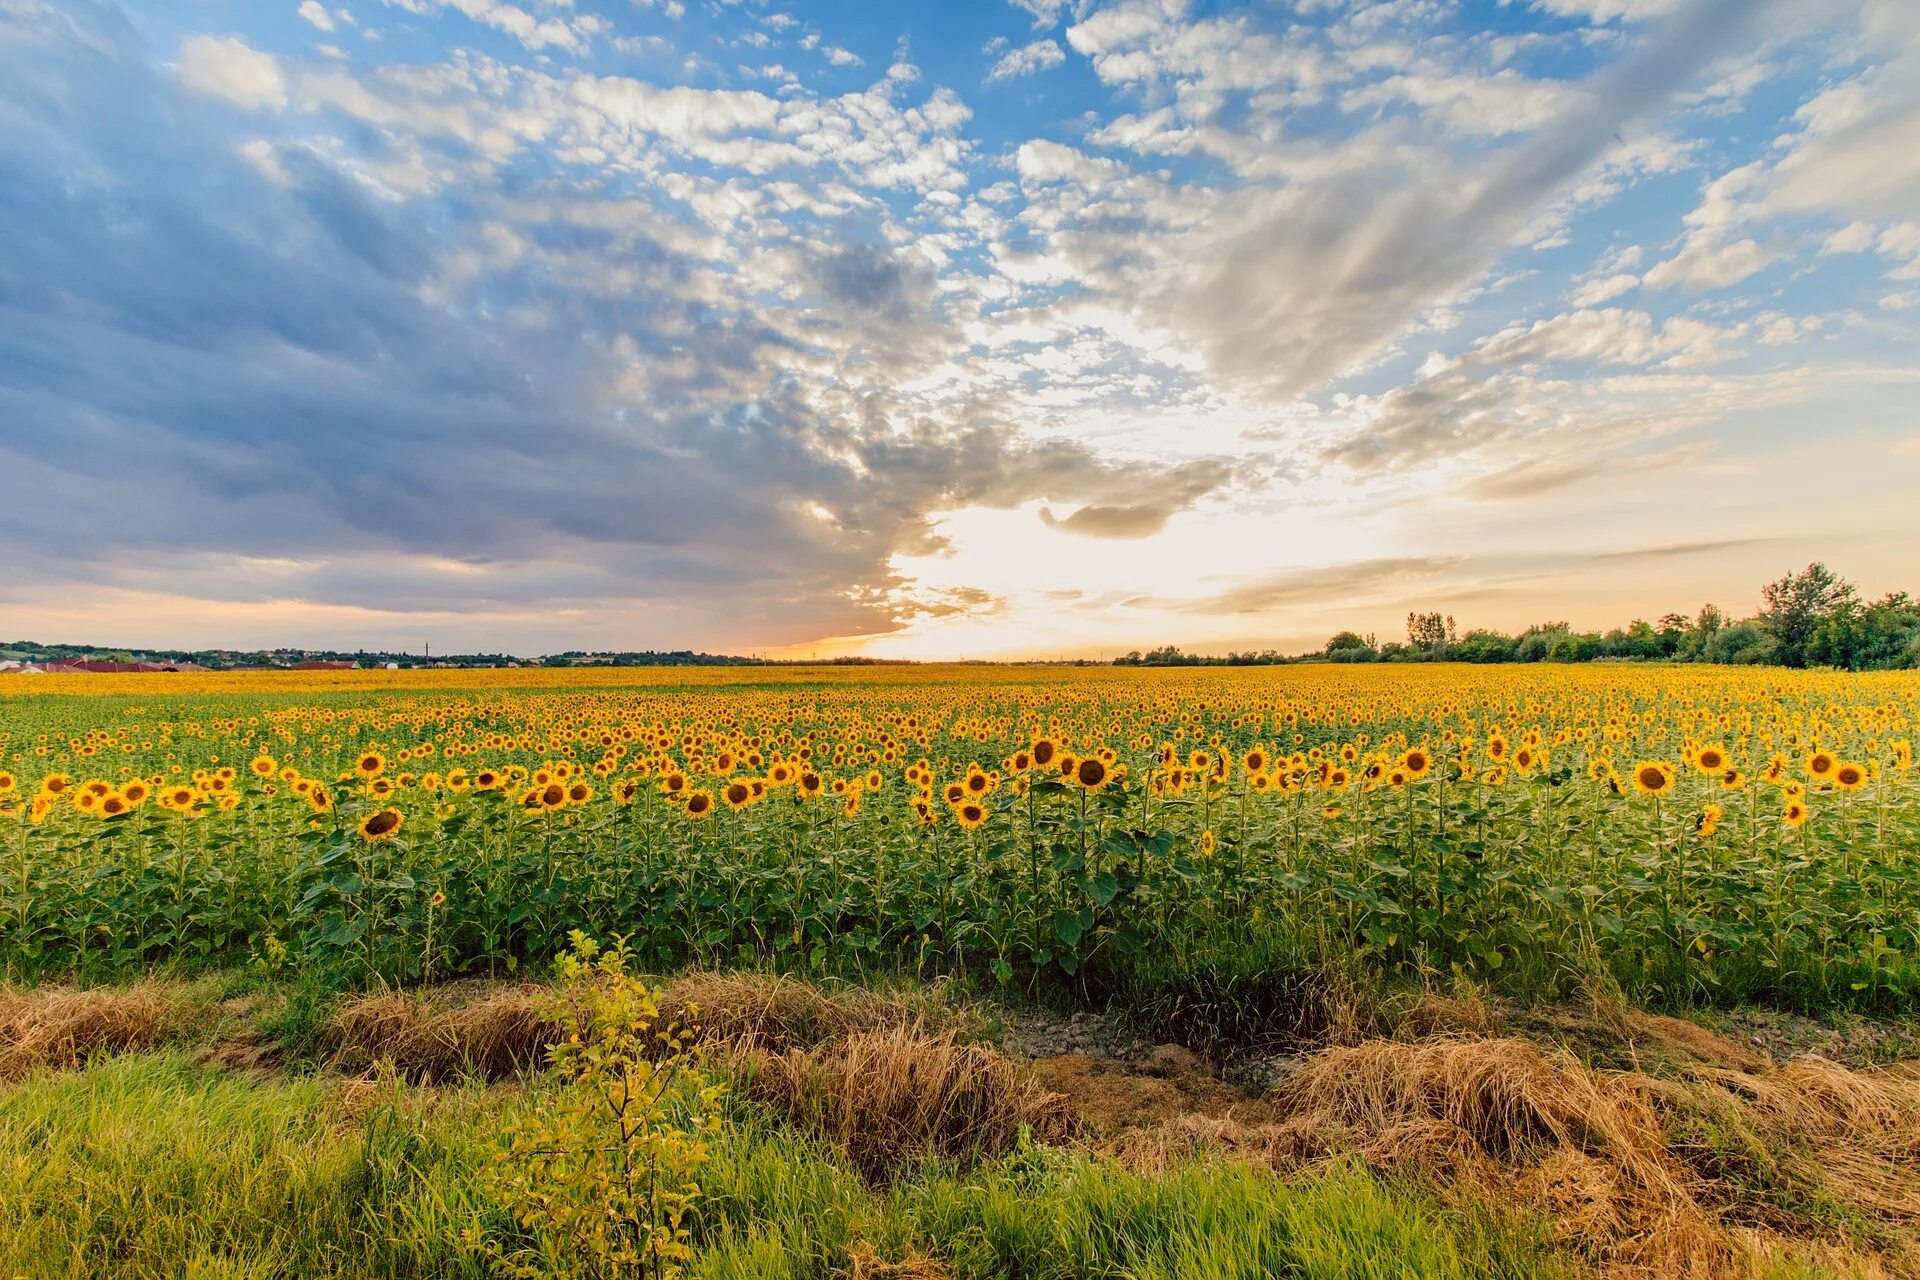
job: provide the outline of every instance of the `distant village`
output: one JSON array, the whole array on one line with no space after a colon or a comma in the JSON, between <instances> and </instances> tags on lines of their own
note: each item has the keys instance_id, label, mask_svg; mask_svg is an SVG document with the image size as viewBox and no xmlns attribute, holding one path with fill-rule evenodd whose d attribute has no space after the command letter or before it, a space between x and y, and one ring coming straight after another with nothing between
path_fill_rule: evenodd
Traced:
<instances>
[{"instance_id":1,"label":"distant village","mask_svg":"<svg viewBox=\"0 0 1920 1280\"><path fill-rule=\"evenodd\" d=\"M421 653L287 649L261 650L130 650L88 645L58 645L19 641L0 644L0 675L232 672L265 671L317 671L604 666L608 667L758 665L765 659L684 651L570 652L529 659L505 654L456 654L435 656L425 648Z\"/></svg>"}]
</instances>

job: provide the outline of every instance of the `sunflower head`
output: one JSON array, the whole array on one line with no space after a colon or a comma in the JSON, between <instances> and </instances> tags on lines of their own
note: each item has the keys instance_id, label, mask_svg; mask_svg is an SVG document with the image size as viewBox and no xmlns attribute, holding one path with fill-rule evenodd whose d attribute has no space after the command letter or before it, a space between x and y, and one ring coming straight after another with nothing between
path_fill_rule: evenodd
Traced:
<instances>
[{"instance_id":1,"label":"sunflower head","mask_svg":"<svg viewBox=\"0 0 1920 1280\"><path fill-rule=\"evenodd\" d=\"M403 819L399 811L389 808L383 808L370 814L361 821L358 828L360 835L369 842L376 842L390 838L400 829Z\"/></svg>"},{"instance_id":2,"label":"sunflower head","mask_svg":"<svg viewBox=\"0 0 1920 1280\"><path fill-rule=\"evenodd\" d=\"M1635 766L1632 778L1636 791L1645 796L1661 796L1673 790L1675 783L1675 771L1670 763L1663 761L1641 761Z\"/></svg>"}]
</instances>

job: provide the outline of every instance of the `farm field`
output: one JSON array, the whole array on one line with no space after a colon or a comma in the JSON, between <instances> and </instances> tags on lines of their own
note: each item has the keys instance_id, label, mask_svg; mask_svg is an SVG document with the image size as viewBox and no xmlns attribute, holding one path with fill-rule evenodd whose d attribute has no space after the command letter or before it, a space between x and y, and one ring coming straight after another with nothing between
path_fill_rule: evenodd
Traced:
<instances>
[{"instance_id":1,"label":"farm field","mask_svg":"<svg viewBox=\"0 0 1920 1280\"><path fill-rule=\"evenodd\" d=\"M1909 1066L1920 977L1920 784L1911 768L1920 676L1606 664L1141 670L969 666L48 676L0 684L0 1177L4 1198L43 1205L37 1226L0 1227L0 1272L153 1274L1246 1275L1913 1275L1920 1180L1920 1080ZM703 1189L636 1214L666 1234L592 1254L554 1245L584 1228L552 1188L503 1187L490 1169L541 1126L590 1123L569 1099L613 1072L618 1098L653 1098L632 1141ZM126 1181L157 1162L181 1169L182 1187L149 1199Z\"/></svg>"}]
</instances>

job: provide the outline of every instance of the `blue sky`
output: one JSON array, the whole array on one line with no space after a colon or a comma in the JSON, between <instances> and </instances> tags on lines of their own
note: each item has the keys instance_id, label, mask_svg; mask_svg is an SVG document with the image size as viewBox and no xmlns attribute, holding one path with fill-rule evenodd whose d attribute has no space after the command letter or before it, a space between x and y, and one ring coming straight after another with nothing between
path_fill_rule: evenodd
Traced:
<instances>
[{"instance_id":1,"label":"blue sky","mask_svg":"<svg viewBox=\"0 0 1920 1280\"><path fill-rule=\"evenodd\" d=\"M1157 0L851 4L700 0L0 0L0 635L132 644L282 644L507 649L638 647L960 656L1104 653L1148 644L1305 647L1345 624L1388 631L1412 607L1509 628L1550 616L1598 626L1711 601L1747 610L1762 580L1819 556L1876 591L1920 585L1910 494L1920 490L1920 8L1904 0L1301 0L1237 5Z\"/></svg>"}]
</instances>

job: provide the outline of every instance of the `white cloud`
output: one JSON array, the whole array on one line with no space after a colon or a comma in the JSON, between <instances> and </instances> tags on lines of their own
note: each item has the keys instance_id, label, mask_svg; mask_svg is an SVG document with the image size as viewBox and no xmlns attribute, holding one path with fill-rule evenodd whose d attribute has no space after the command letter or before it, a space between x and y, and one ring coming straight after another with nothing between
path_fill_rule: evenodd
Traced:
<instances>
[{"instance_id":1,"label":"white cloud","mask_svg":"<svg viewBox=\"0 0 1920 1280\"><path fill-rule=\"evenodd\" d=\"M1534 8L1559 16L1607 24L1616 21L1638 22L1670 15L1679 8L1680 0L1534 0Z\"/></svg>"},{"instance_id":2,"label":"white cloud","mask_svg":"<svg viewBox=\"0 0 1920 1280\"><path fill-rule=\"evenodd\" d=\"M273 55L255 50L235 37L194 36L182 41L177 68L183 83L197 93L218 97L248 109L280 108L287 104L287 85L279 63Z\"/></svg>"},{"instance_id":3,"label":"white cloud","mask_svg":"<svg viewBox=\"0 0 1920 1280\"><path fill-rule=\"evenodd\" d=\"M335 29L336 23L334 18L318 0L302 0L297 12L300 17L319 30L329 32Z\"/></svg>"},{"instance_id":4,"label":"white cloud","mask_svg":"<svg viewBox=\"0 0 1920 1280\"><path fill-rule=\"evenodd\" d=\"M1620 296L1639 286L1640 278L1633 273L1619 273L1590 279L1579 286L1571 296L1570 300L1576 307L1593 307Z\"/></svg>"},{"instance_id":5,"label":"white cloud","mask_svg":"<svg viewBox=\"0 0 1920 1280\"><path fill-rule=\"evenodd\" d=\"M1749 238L1720 244L1708 236L1690 236L1682 251L1672 258L1656 264L1646 272L1642 282L1646 288L1657 290L1680 287L1696 291L1720 289L1739 283L1777 261L1781 255L1778 249L1766 247Z\"/></svg>"},{"instance_id":6,"label":"white cloud","mask_svg":"<svg viewBox=\"0 0 1920 1280\"><path fill-rule=\"evenodd\" d=\"M584 48L586 41L576 28L557 18L538 18L517 6L497 0L386 0L391 4L416 12L423 12L431 6L455 10L469 19L505 33L530 50L538 51L552 46L574 52Z\"/></svg>"},{"instance_id":7,"label":"white cloud","mask_svg":"<svg viewBox=\"0 0 1920 1280\"><path fill-rule=\"evenodd\" d=\"M991 83L1032 74L1059 66L1065 61L1064 51L1052 39L1041 39L1024 46L1009 50L998 59L986 77Z\"/></svg>"},{"instance_id":8,"label":"white cloud","mask_svg":"<svg viewBox=\"0 0 1920 1280\"><path fill-rule=\"evenodd\" d=\"M1063 11L1068 7L1069 0L1009 0L1013 6L1033 16L1035 29L1056 25Z\"/></svg>"}]
</instances>

